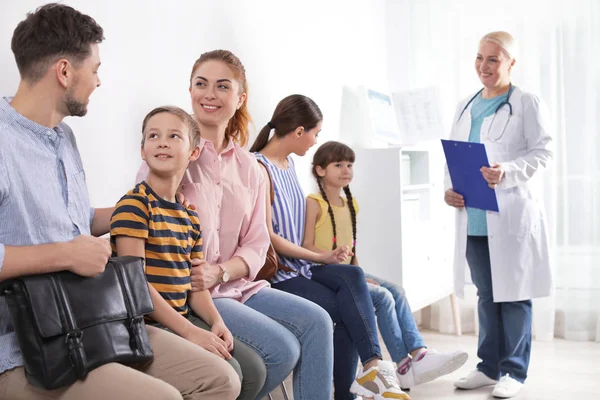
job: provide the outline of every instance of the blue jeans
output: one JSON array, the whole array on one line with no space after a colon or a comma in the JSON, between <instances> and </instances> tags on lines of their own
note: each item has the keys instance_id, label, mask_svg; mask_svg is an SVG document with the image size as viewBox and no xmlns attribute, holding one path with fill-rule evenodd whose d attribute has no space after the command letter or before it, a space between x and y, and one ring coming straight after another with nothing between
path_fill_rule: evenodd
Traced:
<instances>
[{"instance_id":1,"label":"blue jeans","mask_svg":"<svg viewBox=\"0 0 600 400\"><path fill-rule=\"evenodd\" d=\"M409 352L426 346L420 334L410 308L403 289L393 283L369 274L365 273L365 277L376 281L380 286L368 284L369 290L377 319L377 324L385 345L389 352L393 361L398 362L405 358Z\"/></svg>"},{"instance_id":2,"label":"blue jeans","mask_svg":"<svg viewBox=\"0 0 600 400\"><path fill-rule=\"evenodd\" d=\"M477 289L479 321L479 332L478 357L482 360L476 368L490 378L497 379L501 376L507 374L517 381L522 382L526 380L530 357L532 337L532 300L509 302L494 303L493 296L490 256L487 236L468 236L467 243L466 257L470 268L472 280Z\"/></svg>"},{"instance_id":3,"label":"blue jeans","mask_svg":"<svg viewBox=\"0 0 600 400\"><path fill-rule=\"evenodd\" d=\"M355 378L359 354L363 364L374 359L381 359L381 351L378 340L375 318L372 302L362 269L358 267L346 265L320 265L311 267L312 275L312 280L301 276L274 284L273 287L305 298L319 305L325 309L335 324L334 333L334 359L333 374L336 400L343 399L355 399L349 390Z\"/></svg>"},{"instance_id":4,"label":"blue jeans","mask_svg":"<svg viewBox=\"0 0 600 400\"><path fill-rule=\"evenodd\" d=\"M267 375L264 387L257 396L257 400L265 397L273 390L294 370L294 399L331 399L332 394L333 352L333 324L330 317L322 308L311 302L293 295L269 288L263 288L243 304L233 299L221 298L213 300L225 323L235 338L249 346L261 356L267 368Z\"/></svg>"}]
</instances>

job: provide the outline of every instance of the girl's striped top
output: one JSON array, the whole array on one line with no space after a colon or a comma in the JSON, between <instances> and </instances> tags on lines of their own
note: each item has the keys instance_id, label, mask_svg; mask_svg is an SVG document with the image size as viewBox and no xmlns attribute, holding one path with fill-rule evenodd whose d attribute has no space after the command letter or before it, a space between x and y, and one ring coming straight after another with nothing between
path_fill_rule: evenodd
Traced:
<instances>
[{"instance_id":1,"label":"girl's striped top","mask_svg":"<svg viewBox=\"0 0 600 400\"><path fill-rule=\"evenodd\" d=\"M272 222L274 232L298 246L302 246L304 235L306 206L304 193L299 183L292 158L288 156L288 168L284 170L276 166L260 153L255 153L256 157L267 167L274 186L274 197L272 205ZM312 275L310 269L313 264L305 260L279 256L281 262L288 267L292 268L295 272L287 272L279 270L276 275L272 278L271 282L276 283L302 275L310 279Z\"/></svg>"}]
</instances>

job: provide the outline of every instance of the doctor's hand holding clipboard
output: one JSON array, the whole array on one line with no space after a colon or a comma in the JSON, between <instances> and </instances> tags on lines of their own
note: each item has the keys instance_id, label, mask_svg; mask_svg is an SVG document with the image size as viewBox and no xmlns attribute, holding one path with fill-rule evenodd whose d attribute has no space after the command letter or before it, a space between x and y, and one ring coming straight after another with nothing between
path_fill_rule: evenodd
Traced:
<instances>
[{"instance_id":1,"label":"doctor's hand holding clipboard","mask_svg":"<svg viewBox=\"0 0 600 400\"><path fill-rule=\"evenodd\" d=\"M518 394L526 380L531 352L532 322L532 298L551 296L553 289L546 219L541 200L542 195L531 182L552 160L550 125L545 106L538 97L512 84L511 71L516 65L517 46L513 37L508 32L492 32L481 38L475 58L475 71L484 87L458 104L449 140L453 151L459 151L462 145L470 156L465 160L459 157L457 162L463 163L475 160L471 156L476 153L485 155L463 169L465 174L456 178L446 151L445 203L455 208L456 224L454 266L454 283L456 295L463 298L467 266L473 282L477 289L479 320L478 356L481 360L476 370L454 383L457 388L470 389L493 385L492 396L508 399ZM473 207L473 187L480 192L497 200L497 213L486 206Z\"/></svg>"},{"instance_id":2,"label":"doctor's hand holding clipboard","mask_svg":"<svg viewBox=\"0 0 600 400\"><path fill-rule=\"evenodd\" d=\"M497 213L499 210L496 194L494 190L499 183L503 175L503 168L498 164L490 166L484 144L450 140L441 140L447 163L447 167L451 178L452 188L447 190L445 196L446 203L457 208L468 207L474 209L493 211Z\"/></svg>"}]
</instances>

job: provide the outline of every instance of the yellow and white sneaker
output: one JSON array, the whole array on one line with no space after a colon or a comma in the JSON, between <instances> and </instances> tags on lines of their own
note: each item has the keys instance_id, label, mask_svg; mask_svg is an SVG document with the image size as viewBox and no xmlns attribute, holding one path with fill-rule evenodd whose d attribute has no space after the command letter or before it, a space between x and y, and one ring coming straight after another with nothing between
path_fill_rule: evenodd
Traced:
<instances>
[{"instance_id":1,"label":"yellow and white sneaker","mask_svg":"<svg viewBox=\"0 0 600 400\"><path fill-rule=\"evenodd\" d=\"M364 398L372 398L376 400L395 399L410 400L410 396L401 390L396 379L395 370L394 366L389 363L381 361L378 367L372 367L365 371L362 371L353 383L350 390L351 392Z\"/></svg>"}]
</instances>

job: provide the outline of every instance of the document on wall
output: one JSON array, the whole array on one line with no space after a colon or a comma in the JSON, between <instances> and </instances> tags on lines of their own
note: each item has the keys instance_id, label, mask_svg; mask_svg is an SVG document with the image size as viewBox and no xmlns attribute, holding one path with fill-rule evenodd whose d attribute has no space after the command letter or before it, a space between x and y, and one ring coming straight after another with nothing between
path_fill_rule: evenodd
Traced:
<instances>
[{"instance_id":1,"label":"document on wall","mask_svg":"<svg viewBox=\"0 0 600 400\"><path fill-rule=\"evenodd\" d=\"M394 92L392 95L401 136L403 144L414 144L425 140L438 139L444 137L442 129L439 95L439 91L437 87L429 87L421 89L398 92Z\"/></svg>"},{"instance_id":2,"label":"document on wall","mask_svg":"<svg viewBox=\"0 0 600 400\"><path fill-rule=\"evenodd\" d=\"M454 192L461 194L464 197L465 205L469 207L498 212L499 209L495 190L489 187L480 170L484 166L490 167L484 144L460 141L446 140L441 140L447 163Z\"/></svg>"}]
</instances>

